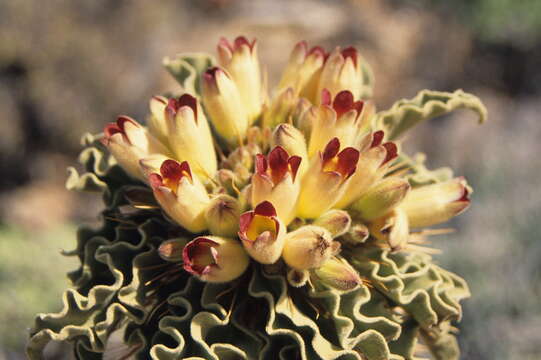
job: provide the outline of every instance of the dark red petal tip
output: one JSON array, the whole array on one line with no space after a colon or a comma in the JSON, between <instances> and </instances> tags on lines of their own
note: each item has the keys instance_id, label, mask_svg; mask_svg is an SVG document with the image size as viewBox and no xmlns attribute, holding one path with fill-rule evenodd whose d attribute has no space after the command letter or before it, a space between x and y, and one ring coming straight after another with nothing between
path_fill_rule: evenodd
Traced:
<instances>
[{"instance_id":1,"label":"dark red petal tip","mask_svg":"<svg viewBox=\"0 0 541 360\"><path fill-rule=\"evenodd\" d=\"M341 53L344 58L344 59L351 58L355 66L357 66L358 56L358 52L356 48L351 46L342 50Z\"/></svg>"},{"instance_id":2,"label":"dark red petal tip","mask_svg":"<svg viewBox=\"0 0 541 360\"><path fill-rule=\"evenodd\" d=\"M281 181L287 172L288 170L288 162L289 156L286 150L280 146L276 146L268 155L268 163L271 170L271 175L272 179L275 184Z\"/></svg>"},{"instance_id":3,"label":"dark red petal tip","mask_svg":"<svg viewBox=\"0 0 541 360\"><path fill-rule=\"evenodd\" d=\"M292 176L292 180L295 181L298 170L302 160L303 159L299 156L291 156L288 160L289 169L290 169Z\"/></svg>"},{"instance_id":4,"label":"dark red petal tip","mask_svg":"<svg viewBox=\"0 0 541 360\"><path fill-rule=\"evenodd\" d=\"M370 147L371 148L378 146L382 143L384 136L384 132L381 130L374 132L372 136L373 136L373 139L371 144Z\"/></svg>"},{"instance_id":5,"label":"dark red petal tip","mask_svg":"<svg viewBox=\"0 0 541 360\"><path fill-rule=\"evenodd\" d=\"M254 210L254 213L258 215L269 217L275 217L277 214L275 209L271 202L267 201L263 201L256 206Z\"/></svg>"},{"instance_id":6,"label":"dark red petal tip","mask_svg":"<svg viewBox=\"0 0 541 360\"><path fill-rule=\"evenodd\" d=\"M338 159L338 163L337 164L336 169L344 178L348 178L350 176L355 172L357 164L360 154L358 150L352 147L348 147L343 150L337 155Z\"/></svg>"},{"instance_id":7,"label":"dark red petal tip","mask_svg":"<svg viewBox=\"0 0 541 360\"><path fill-rule=\"evenodd\" d=\"M322 155L322 159L324 163L333 158L338 154L340 147L340 143L339 139L336 137L329 141L324 150Z\"/></svg>"},{"instance_id":8,"label":"dark red petal tip","mask_svg":"<svg viewBox=\"0 0 541 360\"><path fill-rule=\"evenodd\" d=\"M109 123L104 127L104 131L103 131L106 138L108 138L117 133L123 133L122 128L121 130L117 124L118 123Z\"/></svg>"},{"instance_id":9,"label":"dark red petal tip","mask_svg":"<svg viewBox=\"0 0 541 360\"><path fill-rule=\"evenodd\" d=\"M398 150L396 144L392 142L388 142L382 145L386 150L386 156L383 162L382 161L382 165L394 159L398 156Z\"/></svg>"}]
</instances>

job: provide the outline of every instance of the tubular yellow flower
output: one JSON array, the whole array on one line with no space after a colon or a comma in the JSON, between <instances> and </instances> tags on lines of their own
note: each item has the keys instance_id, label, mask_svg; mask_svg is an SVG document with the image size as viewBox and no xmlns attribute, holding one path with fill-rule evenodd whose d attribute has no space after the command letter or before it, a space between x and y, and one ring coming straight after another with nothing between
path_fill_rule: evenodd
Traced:
<instances>
[{"instance_id":1,"label":"tubular yellow flower","mask_svg":"<svg viewBox=\"0 0 541 360\"><path fill-rule=\"evenodd\" d=\"M139 165L140 160L147 157L152 154L170 154L167 148L144 128L134 120L126 116L120 116L115 123L111 123L105 126L103 143L124 170L131 176L144 180L144 177Z\"/></svg>"},{"instance_id":2,"label":"tubular yellow flower","mask_svg":"<svg viewBox=\"0 0 541 360\"><path fill-rule=\"evenodd\" d=\"M246 135L249 123L249 119L244 106L237 86L228 73L222 69L217 67L209 68L203 75L202 88L204 106L210 116L210 119L217 133L232 147L237 146L242 142Z\"/></svg>"},{"instance_id":3,"label":"tubular yellow flower","mask_svg":"<svg viewBox=\"0 0 541 360\"><path fill-rule=\"evenodd\" d=\"M148 121L148 125L149 131L165 145L169 145L168 132L167 126L165 118L165 108L168 102L168 99L162 96L153 96L149 102L150 114Z\"/></svg>"},{"instance_id":4,"label":"tubular yellow flower","mask_svg":"<svg viewBox=\"0 0 541 360\"><path fill-rule=\"evenodd\" d=\"M318 99L316 103L322 103L322 92L325 88L332 94L337 94L341 91L348 90L352 93L354 99L359 99L363 83L363 77L360 64L360 56L357 50L353 47L349 47L344 49L337 48L331 53L322 70L319 80L317 92Z\"/></svg>"},{"instance_id":5,"label":"tubular yellow flower","mask_svg":"<svg viewBox=\"0 0 541 360\"><path fill-rule=\"evenodd\" d=\"M346 147L350 146L354 147L358 147L360 139L360 131L359 122L364 103L361 101L354 101L353 94L347 90L339 92L331 103L331 95L327 90L323 90L322 105L314 107L310 110L306 112L304 116L308 117L307 122L311 123L311 130L308 151L308 155L311 156L324 147L331 139L335 137L339 139L342 146Z\"/></svg>"},{"instance_id":6,"label":"tubular yellow flower","mask_svg":"<svg viewBox=\"0 0 541 360\"><path fill-rule=\"evenodd\" d=\"M342 196L347 186L347 181L355 172L359 156L359 151L353 148L349 147L339 152L340 148L340 142L338 138L334 138L328 143L323 152L313 157L310 166L302 180L297 210L297 215L303 218L317 218L332 207Z\"/></svg>"},{"instance_id":7,"label":"tubular yellow flower","mask_svg":"<svg viewBox=\"0 0 541 360\"><path fill-rule=\"evenodd\" d=\"M183 254L183 266L186 271L194 275L203 281L207 282L218 283L227 282L235 279L242 275L249 265L249 258L242 246L237 240L215 236L205 236L203 237L198 237L191 241L184 247Z\"/></svg>"},{"instance_id":8,"label":"tubular yellow flower","mask_svg":"<svg viewBox=\"0 0 541 360\"><path fill-rule=\"evenodd\" d=\"M302 159L298 156L290 156L282 147L277 146L269 153L267 157L261 154L256 155L255 173L252 177L251 198L252 206L256 206L264 201L268 201L273 204L279 217L286 226L295 216L296 203L300 188L300 182L297 178L297 172Z\"/></svg>"},{"instance_id":9,"label":"tubular yellow flower","mask_svg":"<svg viewBox=\"0 0 541 360\"><path fill-rule=\"evenodd\" d=\"M469 206L470 200L469 198L470 192L466 181L462 176L445 182L428 185L413 189L406 197L400 206L407 216L410 226L414 228L430 226L445 222L464 211Z\"/></svg>"},{"instance_id":10,"label":"tubular yellow flower","mask_svg":"<svg viewBox=\"0 0 541 360\"><path fill-rule=\"evenodd\" d=\"M311 225L307 225L285 235L285 244L283 249L282 256L287 265L297 270L307 270L317 268L327 261L330 257L338 252L340 248L339 243L332 240L332 236L330 232L322 227Z\"/></svg>"},{"instance_id":11,"label":"tubular yellow flower","mask_svg":"<svg viewBox=\"0 0 541 360\"><path fill-rule=\"evenodd\" d=\"M397 156L397 147L393 142L382 143L384 134L383 131L377 131L370 135L371 142L368 148L360 153L357 169L348 183L346 191L339 201L334 206L338 208L344 208L348 206L356 200L374 184L381 180L385 174L389 166Z\"/></svg>"},{"instance_id":12,"label":"tubular yellow flower","mask_svg":"<svg viewBox=\"0 0 541 360\"><path fill-rule=\"evenodd\" d=\"M231 44L227 39L222 38L217 46L219 63L231 76L237 86L241 99L250 123L252 123L257 119L261 112L262 106L263 92L261 74L259 62L257 54L257 46L255 38L251 43L243 36L239 36Z\"/></svg>"},{"instance_id":13,"label":"tubular yellow flower","mask_svg":"<svg viewBox=\"0 0 541 360\"><path fill-rule=\"evenodd\" d=\"M254 210L245 213L241 215L238 235L249 255L257 261L264 264L271 264L276 262L280 257L284 244L284 235L286 230L284 226L278 218L274 207L269 201L264 201L256 206Z\"/></svg>"},{"instance_id":14,"label":"tubular yellow flower","mask_svg":"<svg viewBox=\"0 0 541 360\"><path fill-rule=\"evenodd\" d=\"M292 88L295 94L299 96L304 97L313 102L317 95L317 91L319 76L322 70L328 55L322 47L318 46L313 47L309 50L306 42L302 41L297 44L292 52L288 63L285 69L278 87L279 91L288 88Z\"/></svg>"},{"instance_id":15,"label":"tubular yellow flower","mask_svg":"<svg viewBox=\"0 0 541 360\"><path fill-rule=\"evenodd\" d=\"M358 199L351 205L350 209L354 212L356 216L366 221L370 221L385 215L395 208L404 198L410 189L410 185L406 179L395 177L390 177L382 180L371 187Z\"/></svg>"},{"instance_id":16,"label":"tubular yellow flower","mask_svg":"<svg viewBox=\"0 0 541 360\"><path fill-rule=\"evenodd\" d=\"M185 94L177 99L173 98L168 100L166 104L161 103L157 100L153 107L156 114L161 113L165 122L169 146L180 161L188 161L191 165L195 173L199 175L203 180L212 177L217 169L217 162L211 132L206 118L196 98L188 94ZM161 111L157 110L161 105ZM205 148L205 152L200 150ZM154 118L158 117L153 115Z\"/></svg>"},{"instance_id":17,"label":"tubular yellow flower","mask_svg":"<svg viewBox=\"0 0 541 360\"><path fill-rule=\"evenodd\" d=\"M192 174L189 165L186 161L179 163L173 160L165 160L160 169L160 174L154 173L150 175L148 181L152 188L156 199L163 209L173 220L192 233L199 233L207 228L205 217L205 212L210 200L206 190L195 174Z\"/></svg>"}]
</instances>

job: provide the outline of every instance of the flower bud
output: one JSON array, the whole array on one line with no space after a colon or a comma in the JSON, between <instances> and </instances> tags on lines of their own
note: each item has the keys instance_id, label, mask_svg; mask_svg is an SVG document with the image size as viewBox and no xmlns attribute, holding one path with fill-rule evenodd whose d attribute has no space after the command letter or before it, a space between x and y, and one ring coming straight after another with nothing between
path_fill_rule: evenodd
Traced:
<instances>
[{"instance_id":1,"label":"flower bud","mask_svg":"<svg viewBox=\"0 0 541 360\"><path fill-rule=\"evenodd\" d=\"M338 94L340 91L347 90L351 92L355 100L360 98L363 85L363 73L362 75L360 56L357 50L352 46L342 50L338 48L331 53L324 66L320 76L317 90L318 104L322 103L322 92L325 88L332 94Z\"/></svg>"},{"instance_id":2,"label":"flower bud","mask_svg":"<svg viewBox=\"0 0 541 360\"><path fill-rule=\"evenodd\" d=\"M346 242L353 245L358 245L363 243L369 238L370 234L368 227L365 224L358 223L351 226L348 232L343 237Z\"/></svg>"},{"instance_id":3,"label":"flower bud","mask_svg":"<svg viewBox=\"0 0 541 360\"><path fill-rule=\"evenodd\" d=\"M128 174L136 178L144 179L143 175L139 166L139 161L143 158L147 157L152 154L159 154L170 155L169 150L157 139L153 136L143 127L134 120L126 116L120 116L115 123L111 123L106 126L104 130L104 138L102 141L119 164Z\"/></svg>"},{"instance_id":4,"label":"flower bud","mask_svg":"<svg viewBox=\"0 0 541 360\"><path fill-rule=\"evenodd\" d=\"M381 144L383 137L383 131L378 131L372 134L372 143L366 151L361 152L357 166L357 170L351 178L344 194L334 207L340 208L344 208L348 206L356 200L374 184L381 180L385 174L390 164L397 156L397 148L395 144L391 142Z\"/></svg>"},{"instance_id":5,"label":"flower bud","mask_svg":"<svg viewBox=\"0 0 541 360\"><path fill-rule=\"evenodd\" d=\"M323 90L324 94L321 105L313 108L306 112L304 116L308 117L311 124L311 131L308 152L309 156L311 156L324 147L331 139L335 137L339 139L341 145L345 147L350 146L357 147L360 135L360 116L362 112L364 104L362 101L354 101L352 93L346 90L339 92L331 103L331 95L327 90Z\"/></svg>"},{"instance_id":6,"label":"flower bud","mask_svg":"<svg viewBox=\"0 0 541 360\"><path fill-rule=\"evenodd\" d=\"M328 55L323 48L316 46L308 50L307 42L303 41L297 44L292 52L288 63L278 86L279 90L290 88L294 89L296 95L304 97L313 102L317 95L317 89L319 76Z\"/></svg>"},{"instance_id":7,"label":"flower bud","mask_svg":"<svg viewBox=\"0 0 541 360\"><path fill-rule=\"evenodd\" d=\"M390 177L384 179L370 188L358 199L352 204L350 208L354 213L355 216L367 221L370 221L387 214L399 204L403 200L410 188L408 181L404 179L396 177Z\"/></svg>"},{"instance_id":8,"label":"flower bud","mask_svg":"<svg viewBox=\"0 0 541 360\"><path fill-rule=\"evenodd\" d=\"M292 123L291 117L296 107L299 98L295 94L293 88L287 88L277 94L271 102L269 108L264 112L263 119L263 125L267 127L274 128L276 125L288 122Z\"/></svg>"},{"instance_id":9,"label":"flower bud","mask_svg":"<svg viewBox=\"0 0 541 360\"><path fill-rule=\"evenodd\" d=\"M305 270L300 271L300 270L293 269L289 269L287 273L287 280L289 284L290 285L297 288L300 287L304 286L308 281L310 277L310 275L309 271Z\"/></svg>"},{"instance_id":10,"label":"flower bud","mask_svg":"<svg viewBox=\"0 0 541 360\"><path fill-rule=\"evenodd\" d=\"M242 102L237 86L228 73L222 69L217 67L209 68L203 75L202 88L202 96L205 108L210 116L211 121L217 133L231 146L237 146L241 144L246 135L248 124L248 116Z\"/></svg>"},{"instance_id":11,"label":"flower bud","mask_svg":"<svg viewBox=\"0 0 541 360\"><path fill-rule=\"evenodd\" d=\"M168 103L168 99L162 96L153 96L149 102L150 114L148 121L148 127L150 132L165 145L169 146L168 132L167 125L165 117L165 109Z\"/></svg>"},{"instance_id":12,"label":"flower bud","mask_svg":"<svg viewBox=\"0 0 541 360\"><path fill-rule=\"evenodd\" d=\"M304 136L297 128L290 124L282 123L275 128L272 134L271 145L273 147L279 146L286 150L288 154L299 156L304 161L301 164L301 168L303 167L303 163L307 163L308 159L306 141Z\"/></svg>"},{"instance_id":13,"label":"flower bud","mask_svg":"<svg viewBox=\"0 0 541 360\"><path fill-rule=\"evenodd\" d=\"M183 254L184 269L188 272L194 275L203 281L215 283L227 282L235 279L242 275L249 265L249 258L242 246L237 240L215 236L196 237L184 247Z\"/></svg>"},{"instance_id":14,"label":"flower bud","mask_svg":"<svg viewBox=\"0 0 541 360\"><path fill-rule=\"evenodd\" d=\"M156 173L151 174L148 181L152 188L156 199L166 213L175 221L190 232L195 233L201 232L207 228L205 217L205 211L210 201L206 190L195 174L192 174L189 165L186 161L179 163L173 160L165 160L160 169L160 174Z\"/></svg>"},{"instance_id":15,"label":"flower bud","mask_svg":"<svg viewBox=\"0 0 541 360\"><path fill-rule=\"evenodd\" d=\"M163 110L165 119L170 148L174 151L176 158L190 163L195 173L199 175L202 179L207 179L213 176L217 169L217 160L212 137L208 123L203 111L196 98L188 94L185 94L177 99L170 99Z\"/></svg>"},{"instance_id":16,"label":"flower bud","mask_svg":"<svg viewBox=\"0 0 541 360\"><path fill-rule=\"evenodd\" d=\"M206 221L210 232L214 235L229 237L235 237L239 226L240 207L238 200L228 195L219 195L211 200L205 213Z\"/></svg>"},{"instance_id":17,"label":"flower bud","mask_svg":"<svg viewBox=\"0 0 541 360\"><path fill-rule=\"evenodd\" d=\"M339 250L339 243L332 240L332 236L330 232L322 227L311 225L307 225L285 235L285 244L283 249L282 256L287 265L294 269L301 271L320 267L325 262L334 254Z\"/></svg>"},{"instance_id":18,"label":"flower bud","mask_svg":"<svg viewBox=\"0 0 541 360\"><path fill-rule=\"evenodd\" d=\"M296 203L300 188L300 182L296 177L301 160L300 156L291 156L281 147L277 146L269 153L267 157L261 154L256 155L255 173L252 177L251 186L251 197L252 207L267 200L275 207L278 217L287 225L295 216Z\"/></svg>"},{"instance_id":19,"label":"flower bud","mask_svg":"<svg viewBox=\"0 0 541 360\"><path fill-rule=\"evenodd\" d=\"M276 262L281 255L284 244L284 234L286 230L277 217L276 211L273 205L269 201L265 201L256 206L254 210L245 213L241 215L238 236L241 239L246 251L257 261L263 264L271 264Z\"/></svg>"},{"instance_id":20,"label":"flower bud","mask_svg":"<svg viewBox=\"0 0 541 360\"><path fill-rule=\"evenodd\" d=\"M343 258L333 257L325 262L321 267L315 269L314 272L319 281L331 288L342 291L350 291L362 284L362 280L356 270Z\"/></svg>"},{"instance_id":21,"label":"flower bud","mask_svg":"<svg viewBox=\"0 0 541 360\"><path fill-rule=\"evenodd\" d=\"M187 239L183 238L176 238L174 239L170 239L165 241L161 243L158 249L158 253L161 258L166 261L173 262L182 262L182 256L183 250L188 241Z\"/></svg>"},{"instance_id":22,"label":"flower bud","mask_svg":"<svg viewBox=\"0 0 541 360\"><path fill-rule=\"evenodd\" d=\"M324 151L320 153L312 159L310 166L306 173L303 177L302 181L297 210L297 215L301 217L313 219L318 217L331 208L342 196L346 188L347 181L355 171L359 155L359 151L350 147L339 152L340 148L340 143L338 139L334 137L327 145Z\"/></svg>"},{"instance_id":23,"label":"flower bud","mask_svg":"<svg viewBox=\"0 0 541 360\"><path fill-rule=\"evenodd\" d=\"M328 211L314 221L313 225L319 226L324 228L328 230L331 234L333 238L339 237L344 234L349 230L351 223L351 218L347 211L333 209Z\"/></svg>"},{"instance_id":24,"label":"flower bud","mask_svg":"<svg viewBox=\"0 0 541 360\"><path fill-rule=\"evenodd\" d=\"M464 178L460 177L444 182L437 183L416 188L411 191L400 205L400 208L406 213L410 227L423 227L430 226L445 222L464 211L469 206L470 200L469 198L470 190Z\"/></svg>"},{"instance_id":25,"label":"flower bud","mask_svg":"<svg viewBox=\"0 0 541 360\"><path fill-rule=\"evenodd\" d=\"M407 244L409 237L409 225L407 215L399 206L391 211L388 215L375 220L370 226L370 232L375 238L388 244L392 251L396 251L402 249Z\"/></svg>"},{"instance_id":26,"label":"flower bud","mask_svg":"<svg viewBox=\"0 0 541 360\"><path fill-rule=\"evenodd\" d=\"M230 74L238 89L242 103L242 105L245 109L250 123L253 123L261 113L263 93L262 82L259 62L257 54L257 46L255 38L251 43L243 36L238 36L232 44L227 39L222 38L218 45L218 57L220 65Z\"/></svg>"}]
</instances>

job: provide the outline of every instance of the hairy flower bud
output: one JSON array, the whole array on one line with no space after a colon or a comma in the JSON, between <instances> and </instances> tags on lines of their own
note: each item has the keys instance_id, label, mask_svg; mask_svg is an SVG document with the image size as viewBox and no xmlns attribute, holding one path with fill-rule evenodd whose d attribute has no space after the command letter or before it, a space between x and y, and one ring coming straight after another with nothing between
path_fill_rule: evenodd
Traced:
<instances>
[{"instance_id":1,"label":"hairy flower bud","mask_svg":"<svg viewBox=\"0 0 541 360\"><path fill-rule=\"evenodd\" d=\"M196 98L188 94L185 94L177 99L173 98L163 105L162 111L166 123L167 135L169 142L169 146L175 154L177 159L183 161L187 161L191 164L193 171L203 179L207 179L213 176L217 169L217 160L212 137L208 123L203 111L199 103ZM200 150L205 148L205 152ZM155 104L155 108L159 107Z\"/></svg>"},{"instance_id":2,"label":"hairy flower bud","mask_svg":"<svg viewBox=\"0 0 541 360\"><path fill-rule=\"evenodd\" d=\"M301 271L320 267L326 261L339 250L339 243L333 241L331 233L327 229L317 226L311 225L307 225L285 235L285 244L283 249L282 256L287 265L294 269Z\"/></svg>"},{"instance_id":3,"label":"hairy flower bud","mask_svg":"<svg viewBox=\"0 0 541 360\"><path fill-rule=\"evenodd\" d=\"M358 199L351 205L350 209L355 213L355 217L357 217L367 221L370 221L387 214L393 209L404 199L410 188L408 181L404 179L396 177L390 177L384 179L370 188Z\"/></svg>"},{"instance_id":4,"label":"hairy flower bud","mask_svg":"<svg viewBox=\"0 0 541 360\"><path fill-rule=\"evenodd\" d=\"M460 177L448 181L424 186L413 189L406 197L399 207L406 213L410 227L423 227L430 226L445 222L464 211L469 205L470 201L469 197L470 191L464 178Z\"/></svg>"},{"instance_id":5,"label":"hairy flower bud","mask_svg":"<svg viewBox=\"0 0 541 360\"><path fill-rule=\"evenodd\" d=\"M234 237L236 234L239 226L240 206L238 200L228 195L221 194L211 200L205 213L206 221L210 232L214 235L229 237Z\"/></svg>"},{"instance_id":6,"label":"hairy flower bud","mask_svg":"<svg viewBox=\"0 0 541 360\"><path fill-rule=\"evenodd\" d=\"M324 64L328 55L323 48L316 46L310 49L305 41L302 41L297 44L292 52L288 63L278 86L279 90L290 88L294 89L296 95L306 98L313 102L317 95L318 80Z\"/></svg>"},{"instance_id":7,"label":"hairy flower bud","mask_svg":"<svg viewBox=\"0 0 541 360\"><path fill-rule=\"evenodd\" d=\"M120 116L115 123L111 123L105 126L103 143L124 170L130 175L136 178L145 179L139 165L140 160L152 154L160 154L171 155L166 147L143 127L134 120L126 116Z\"/></svg>"},{"instance_id":8,"label":"hairy flower bud","mask_svg":"<svg viewBox=\"0 0 541 360\"><path fill-rule=\"evenodd\" d=\"M349 230L351 223L351 218L347 211L341 210L333 209L328 211L314 221L313 225L317 225L326 229L330 232L333 238L339 237L344 234Z\"/></svg>"},{"instance_id":9,"label":"hairy flower bud","mask_svg":"<svg viewBox=\"0 0 541 360\"><path fill-rule=\"evenodd\" d=\"M207 228L206 222L204 214L209 202L209 198L208 193L195 174L192 174L188 162L179 163L173 160L165 160L160 169L160 174L154 173L150 175L148 181L152 188L156 199L166 213L183 227L193 233L201 232Z\"/></svg>"},{"instance_id":10,"label":"hairy flower bud","mask_svg":"<svg viewBox=\"0 0 541 360\"><path fill-rule=\"evenodd\" d=\"M313 270L318 280L329 287L342 291L350 291L362 284L362 280L357 272L345 259L337 257L333 257L322 264L322 266Z\"/></svg>"},{"instance_id":11,"label":"hairy flower bud","mask_svg":"<svg viewBox=\"0 0 541 360\"><path fill-rule=\"evenodd\" d=\"M316 103L322 103L322 92L325 88L332 94L338 94L340 91L347 90L351 92L355 100L360 98L363 82L363 76L361 68L361 62L360 55L355 47L349 47L344 49L337 48L331 53L322 70L319 80L317 93L318 99Z\"/></svg>"},{"instance_id":12,"label":"hairy flower bud","mask_svg":"<svg viewBox=\"0 0 541 360\"><path fill-rule=\"evenodd\" d=\"M261 154L256 155L255 173L252 177L251 197L252 207L265 201L271 202L275 208L279 218L287 225L295 216L295 210L300 187L300 182L296 177L302 159L298 156L291 156L281 147L277 146L269 153L267 157Z\"/></svg>"},{"instance_id":13,"label":"hairy flower bud","mask_svg":"<svg viewBox=\"0 0 541 360\"><path fill-rule=\"evenodd\" d=\"M347 181L355 171L359 155L359 151L350 147L340 151L340 143L338 139L334 137L327 145L323 152L312 158L310 166L302 180L297 210L297 215L304 218L317 218L332 207L342 196L346 188Z\"/></svg>"},{"instance_id":14,"label":"hairy flower bud","mask_svg":"<svg viewBox=\"0 0 541 360\"><path fill-rule=\"evenodd\" d=\"M188 243L184 248L183 255L184 269L188 272L194 275L203 281L215 283L227 282L235 279L242 275L249 265L249 258L242 246L237 240L215 236L205 236L196 238Z\"/></svg>"},{"instance_id":15,"label":"hairy flower bud","mask_svg":"<svg viewBox=\"0 0 541 360\"><path fill-rule=\"evenodd\" d=\"M370 232L375 238L388 244L391 249L395 251L403 248L407 244L409 237L409 222L406 213L399 207L394 209L387 215L376 220L370 224Z\"/></svg>"},{"instance_id":16,"label":"hairy flower bud","mask_svg":"<svg viewBox=\"0 0 541 360\"><path fill-rule=\"evenodd\" d=\"M352 245L358 245L363 243L370 237L370 232L367 226L361 223L357 223L352 225L349 230L345 235L344 233L343 239L348 243Z\"/></svg>"},{"instance_id":17,"label":"hairy flower bud","mask_svg":"<svg viewBox=\"0 0 541 360\"><path fill-rule=\"evenodd\" d=\"M254 210L245 213L241 215L238 235L250 256L260 263L267 264L275 263L281 255L284 244L284 234L286 230L284 226L278 218L274 207L269 201L264 201L256 206Z\"/></svg>"},{"instance_id":18,"label":"hairy flower bud","mask_svg":"<svg viewBox=\"0 0 541 360\"><path fill-rule=\"evenodd\" d=\"M158 249L158 253L161 258L166 261L173 262L182 262L182 256L183 250L188 241L187 239L183 238L176 238L174 239L170 239L165 241L161 243Z\"/></svg>"},{"instance_id":19,"label":"hairy flower bud","mask_svg":"<svg viewBox=\"0 0 541 360\"><path fill-rule=\"evenodd\" d=\"M257 52L257 46L255 38L251 43L243 36L239 36L231 43L223 37L218 44L218 59L221 66L230 74L238 89L242 103L245 109L250 123L253 123L261 113L263 93L261 72Z\"/></svg>"},{"instance_id":20,"label":"hairy flower bud","mask_svg":"<svg viewBox=\"0 0 541 360\"><path fill-rule=\"evenodd\" d=\"M244 106L243 106L239 91L236 84L231 78L229 74L219 67L214 67L207 70L203 75L202 87L203 101L205 108L210 116L211 121L217 133L231 146L235 146L241 144L246 135L249 123L249 119Z\"/></svg>"}]
</instances>

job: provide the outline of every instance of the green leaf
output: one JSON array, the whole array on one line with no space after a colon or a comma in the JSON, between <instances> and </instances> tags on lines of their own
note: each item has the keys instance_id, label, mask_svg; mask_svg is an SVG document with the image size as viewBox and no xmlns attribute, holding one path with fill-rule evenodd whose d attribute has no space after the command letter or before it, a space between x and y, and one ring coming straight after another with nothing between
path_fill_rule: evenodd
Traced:
<instances>
[{"instance_id":1,"label":"green leaf","mask_svg":"<svg viewBox=\"0 0 541 360\"><path fill-rule=\"evenodd\" d=\"M172 58L167 57L163 59L163 64L169 72L177 81L182 87L185 92L195 95L200 94L201 89L200 85L201 75L204 71L210 67L214 66L216 62L211 55L203 53L188 53L186 54L179 54Z\"/></svg>"},{"instance_id":2,"label":"green leaf","mask_svg":"<svg viewBox=\"0 0 541 360\"><path fill-rule=\"evenodd\" d=\"M397 102L388 110L380 112L376 114L378 127L385 130L388 140L395 140L399 138L409 129L421 122L450 112L462 108L472 110L478 114L479 119L479 123L483 123L487 117L487 110L479 98L471 94L458 90L452 93L427 90L423 90L411 99L404 99Z\"/></svg>"}]
</instances>

